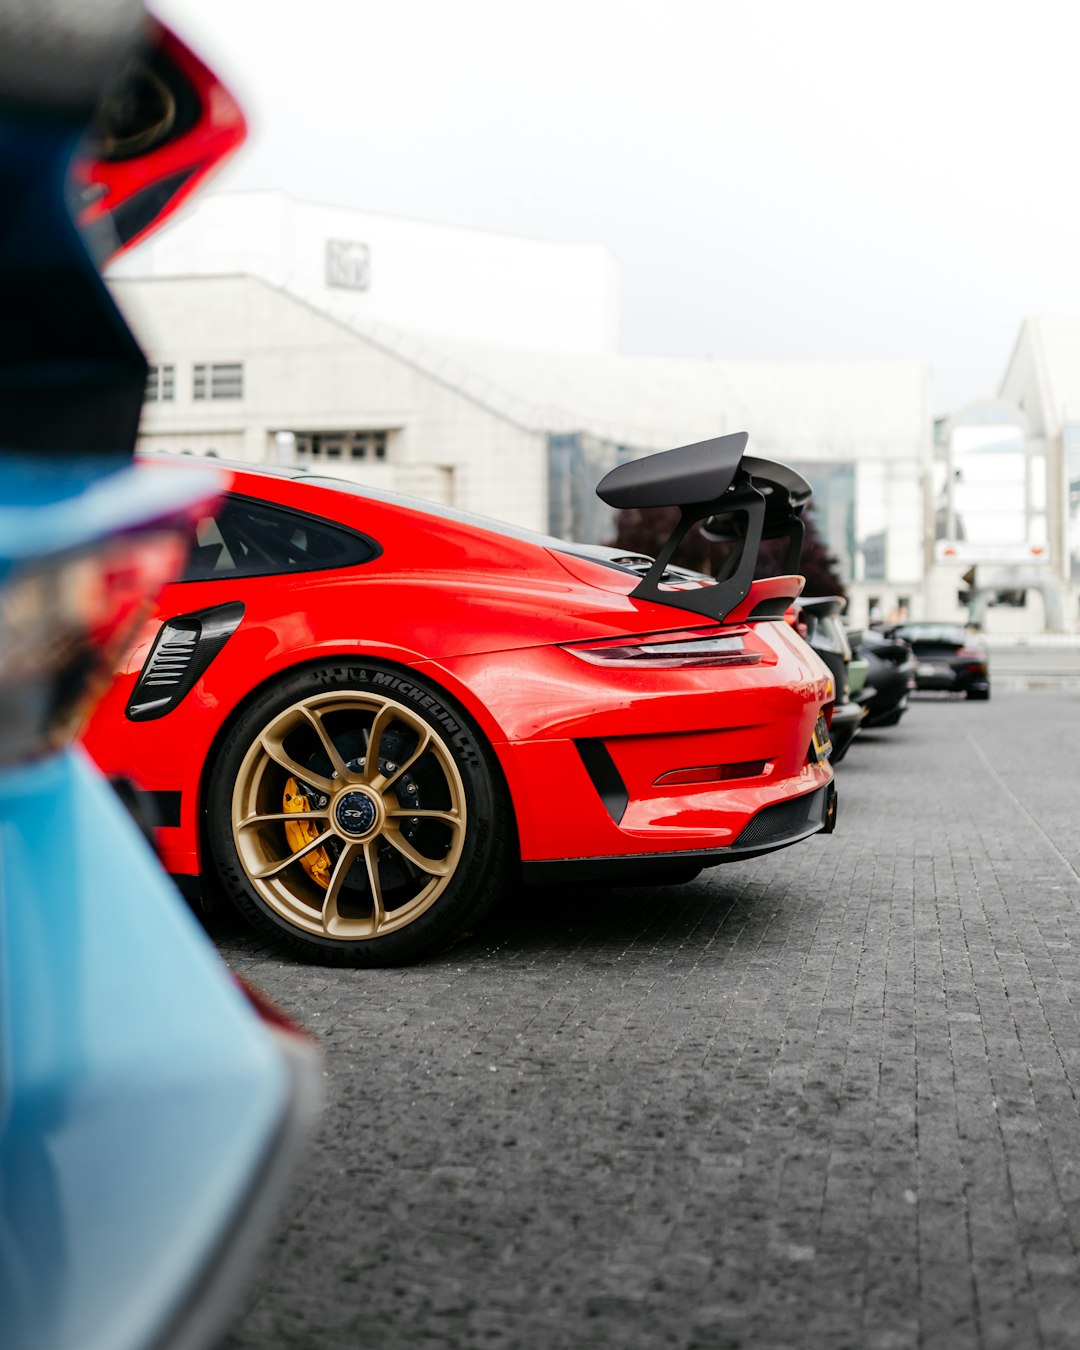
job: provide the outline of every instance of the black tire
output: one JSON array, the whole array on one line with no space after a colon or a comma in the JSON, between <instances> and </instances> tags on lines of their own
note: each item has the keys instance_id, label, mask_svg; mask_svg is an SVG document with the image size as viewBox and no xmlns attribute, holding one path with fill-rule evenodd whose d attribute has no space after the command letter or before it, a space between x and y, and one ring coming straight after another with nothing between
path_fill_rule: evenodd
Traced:
<instances>
[{"instance_id":1,"label":"black tire","mask_svg":"<svg viewBox=\"0 0 1080 1350\"><path fill-rule=\"evenodd\" d=\"M988 687L987 689L968 689L966 692L966 698L969 700L980 701L986 701L990 699L990 691Z\"/></svg>"},{"instance_id":2,"label":"black tire","mask_svg":"<svg viewBox=\"0 0 1080 1350\"><path fill-rule=\"evenodd\" d=\"M224 892L251 923L295 953L328 966L369 966L401 963L445 948L469 930L504 892L518 864L514 818L499 766L481 733L443 691L414 673L372 661L326 663L295 670L279 679L248 706L226 736L208 774L206 834L211 859ZM367 750L374 739L376 767L367 767Z\"/></svg>"}]
</instances>

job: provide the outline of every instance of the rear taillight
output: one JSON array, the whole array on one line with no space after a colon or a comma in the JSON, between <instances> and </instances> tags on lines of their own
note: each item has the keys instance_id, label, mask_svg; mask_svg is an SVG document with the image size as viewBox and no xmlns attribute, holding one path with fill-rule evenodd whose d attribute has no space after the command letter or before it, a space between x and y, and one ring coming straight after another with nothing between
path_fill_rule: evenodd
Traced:
<instances>
[{"instance_id":1,"label":"rear taillight","mask_svg":"<svg viewBox=\"0 0 1080 1350\"><path fill-rule=\"evenodd\" d=\"M975 648L961 648L956 653L956 659L969 662L977 665L981 667L986 664L986 654L983 650Z\"/></svg>"},{"instance_id":2,"label":"rear taillight","mask_svg":"<svg viewBox=\"0 0 1080 1350\"><path fill-rule=\"evenodd\" d=\"M692 630L564 646L563 650L591 664L642 669L669 669L718 666L747 666L759 664L770 650L754 636L749 628L741 627L720 632Z\"/></svg>"},{"instance_id":3,"label":"rear taillight","mask_svg":"<svg viewBox=\"0 0 1080 1350\"><path fill-rule=\"evenodd\" d=\"M72 738L96 690L99 676L107 672L126 638L145 614L148 601L183 567L187 549L186 537L175 529L157 528L145 533L122 535L79 551L13 566L0 584L0 763L9 764L45 753Z\"/></svg>"}]
</instances>

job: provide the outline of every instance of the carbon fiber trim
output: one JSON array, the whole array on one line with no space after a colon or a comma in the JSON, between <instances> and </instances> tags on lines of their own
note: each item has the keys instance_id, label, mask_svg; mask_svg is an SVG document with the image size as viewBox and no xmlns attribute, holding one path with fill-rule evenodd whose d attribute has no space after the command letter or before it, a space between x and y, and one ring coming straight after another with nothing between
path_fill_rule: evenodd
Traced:
<instances>
[{"instance_id":1,"label":"carbon fiber trim","mask_svg":"<svg viewBox=\"0 0 1080 1350\"><path fill-rule=\"evenodd\" d=\"M681 880L690 869L702 869L750 858L795 844L824 829L830 828L835 816L835 810L830 814L830 803L835 803L835 786L827 783L813 792L777 806L791 808L792 829L782 836L767 828L761 831L769 836L755 843L741 842L748 831L763 815L777 808L767 808L747 824L738 842L730 847L695 851L524 861L522 866L523 879L528 886L597 881L630 884L662 884L667 880Z\"/></svg>"},{"instance_id":2,"label":"carbon fiber trim","mask_svg":"<svg viewBox=\"0 0 1080 1350\"><path fill-rule=\"evenodd\" d=\"M239 625L245 612L242 602L235 601L167 619L162 625L134 687L126 709L127 719L134 721L153 720L164 716L178 705L199 679Z\"/></svg>"}]
</instances>

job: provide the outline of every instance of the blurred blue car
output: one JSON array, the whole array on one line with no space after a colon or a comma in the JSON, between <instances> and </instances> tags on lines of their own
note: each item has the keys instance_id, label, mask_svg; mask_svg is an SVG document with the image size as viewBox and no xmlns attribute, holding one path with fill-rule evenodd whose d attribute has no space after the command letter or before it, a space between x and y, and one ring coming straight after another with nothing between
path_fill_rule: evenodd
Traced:
<instances>
[{"instance_id":1,"label":"blurred blue car","mask_svg":"<svg viewBox=\"0 0 1080 1350\"><path fill-rule=\"evenodd\" d=\"M103 285L72 212L94 208L97 246L105 251L150 229L174 195L154 174L188 156L184 189L208 167L198 143L222 98L199 73L205 69L126 0L74 5L45 0L0 0L0 312L4 317L0 343L0 1346L14 1350L121 1350L208 1345L220 1334L313 1108L316 1061L304 1038L264 1018L218 958L115 793L71 742L95 688L151 595L183 564L193 511L217 491L214 477L135 474L130 462L146 373L145 361ZM71 164L94 111L97 160L82 158L73 197Z\"/></svg>"}]
</instances>

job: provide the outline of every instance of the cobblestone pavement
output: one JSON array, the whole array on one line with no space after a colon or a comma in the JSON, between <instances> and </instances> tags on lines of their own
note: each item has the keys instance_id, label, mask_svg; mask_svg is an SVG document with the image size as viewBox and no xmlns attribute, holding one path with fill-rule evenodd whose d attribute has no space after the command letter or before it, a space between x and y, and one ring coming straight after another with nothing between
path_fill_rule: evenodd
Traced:
<instances>
[{"instance_id":1,"label":"cobblestone pavement","mask_svg":"<svg viewBox=\"0 0 1080 1350\"><path fill-rule=\"evenodd\" d=\"M1072 1347L1080 1344L1080 799L1077 777L1080 695L1029 692L978 703L919 700L898 728L861 737L837 772L842 806L837 834L670 888L545 891L515 900L451 953L416 967L379 972L331 972L286 961L231 923L218 925L224 955L317 1032L325 1049L328 1101L306 1169L227 1345L232 1350L276 1347L711 1348Z\"/></svg>"}]
</instances>

